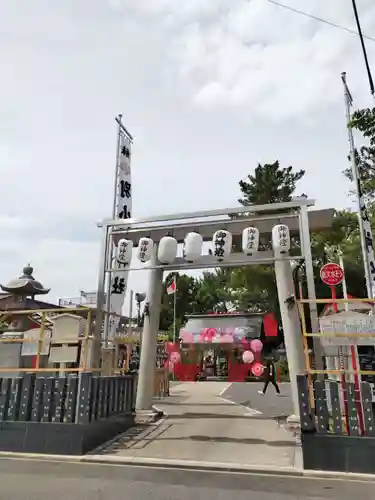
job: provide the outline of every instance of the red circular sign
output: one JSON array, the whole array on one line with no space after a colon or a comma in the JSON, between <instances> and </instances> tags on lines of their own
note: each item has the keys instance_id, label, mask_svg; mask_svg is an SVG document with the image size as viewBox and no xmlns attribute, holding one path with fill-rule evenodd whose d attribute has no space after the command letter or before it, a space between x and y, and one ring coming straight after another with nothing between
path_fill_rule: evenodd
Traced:
<instances>
[{"instance_id":1,"label":"red circular sign","mask_svg":"<svg viewBox=\"0 0 375 500\"><path fill-rule=\"evenodd\" d=\"M343 281L344 275L343 269L339 265L335 263L328 263L323 266L320 271L320 277L324 283L330 286L337 286Z\"/></svg>"}]
</instances>

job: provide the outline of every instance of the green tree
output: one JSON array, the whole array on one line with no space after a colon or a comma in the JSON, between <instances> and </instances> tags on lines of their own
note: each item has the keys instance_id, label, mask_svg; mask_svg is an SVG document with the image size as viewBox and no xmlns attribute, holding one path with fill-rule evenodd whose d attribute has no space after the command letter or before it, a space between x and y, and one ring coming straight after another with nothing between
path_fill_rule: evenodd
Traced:
<instances>
[{"instance_id":1,"label":"green tree","mask_svg":"<svg viewBox=\"0 0 375 500\"><path fill-rule=\"evenodd\" d=\"M361 134L366 144L355 151L355 158L361 183L362 191L364 195L367 208L372 224L373 229L375 224L375 108L366 108L354 111L351 119L350 126ZM357 214L353 213L341 213L348 220L343 222L350 222L348 229L345 233L340 245L341 249L343 253L349 293L358 297L367 295L365 285L361 247ZM350 166L344 171L344 175L353 183L352 167ZM356 291L352 292L350 288L354 286ZM351 193L353 194L355 190L352 188Z\"/></svg>"},{"instance_id":2,"label":"green tree","mask_svg":"<svg viewBox=\"0 0 375 500\"><path fill-rule=\"evenodd\" d=\"M254 174L249 174L245 180L241 180L239 184L242 196L238 201L243 205L250 205L274 203L291 201L296 188L297 182L302 179L305 173L305 170L294 171L292 166L281 168L278 159L274 163L261 165L260 163L255 169Z\"/></svg>"},{"instance_id":3,"label":"green tree","mask_svg":"<svg viewBox=\"0 0 375 500\"><path fill-rule=\"evenodd\" d=\"M230 288L231 270L224 268L220 268L212 272L203 272L202 277L197 280L195 312L198 313L205 314L209 312L227 312L232 309L234 305L232 299L233 294Z\"/></svg>"},{"instance_id":4,"label":"green tree","mask_svg":"<svg viewBox=\"0 0 375 500\"><path fill-rule=\"evenodd\" d=\"M238 201L243 205L256 205L292 201L298 183L303 177L306 171L302 170L295 171L292 166L282 167L277 159L274 163L259 165L255 169L254 174L249 174L245 181L240 181L239 185L242 196ZM231 273L231 277L229 286L233 291L233 299L238 309L257 312L274 311L278 314L277 286L273 266L253 265L235 269ZM271 243L262 238L260 244L262 249L270 249Z\"/></svg>"},{"instance_id":5,"label":"green tree","mask_svg":"<svg viewBox=\"0 0 375 500\"><path fill-rule=\"evenodd\" d=\"M342 252L344 260L349 294L359 297L364 296L364 281L359 236L357 214L346 210L336 212L331 230L312 233L311 237L316 293L318 298L330 298L330 289L320 280L320 269L323 264L338 260L338 251ZM273 266L248 266L232 270L229 286L233 291L232 300L240 310L261 311L273 311L279 316L277 288ZM272 203L292 200L299 180L303 177L305 171L301 170L294 172L292 167L281 168L278 161L264 166L258 165L255 175L249 175L246 182L240 182L240 186L243 196L239 201L244 204L262 204L267 203L267 196L271 197L268 202ZM306 278L302 268L301 276L303 292L306 298L307 288ZM299 251L299 238L294 238L292 242L292 251ZM263 241L263 248L270 247L270 242Z\"/></svg>"},{"instance_id":6,"label":"green tree","mask_svg":"<svg viewBox=\"0 0 375 500\"><path fill-rule=\"evenodd\" d=\"M355 151L355 157L362 184L362 188L367 202L371 204L367 209L374 210L373 204L375 203L375 108L367 108L365 109L358 110L353 113L350 126L361 134L367 143ZM351 167L344 170L344 175L351 181L353 181L352 171Z\"/></svg>"},{"instance_id":7,"label":"green tree","mask_svg":"<svg viewBox=\"0 0 375 500\"><path fill-rule=\"evenodd\" d=\"M329 231L314 232L311 236L312 249L314 269L316 289L316 294L318 298L330 298L330 289L320 280L320 270L321 266L328 262L338 262L339 251L343 256L348 292L351 296L362 297L366 295L362 256L361 252L360 239L357 213L346 210L336 211L332 227ZM342 294L342 289L340 285L337 290L338 295ZM304 284L305 294L307 294L307 287L305 282Z\"/></svg>"},{"instance_id":8,"label":"green tree","mask_svg":"<svg viewBox=\"0 0 375 500\"><path fill-rule=\"evenodd\" d=\"M160 330L170 332L170 338L173 338L174 308L174 302L176 299L176 329L177 335L179 330L185 322L186 315L194 313L197 308L196 296L197 288L197 281L192 277L178 273L170 273L165 279L163 283L162 301L159 328ZM176 275L176 295L167 293L167 289L172 280L174 275Z\"/></svg>"}]
</instances>

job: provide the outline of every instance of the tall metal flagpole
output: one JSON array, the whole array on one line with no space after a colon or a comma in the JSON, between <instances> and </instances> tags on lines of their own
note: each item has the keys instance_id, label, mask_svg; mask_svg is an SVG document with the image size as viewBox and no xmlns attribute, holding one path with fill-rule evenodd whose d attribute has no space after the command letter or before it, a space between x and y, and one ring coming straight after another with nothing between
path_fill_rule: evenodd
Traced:
<instances>
[{"instance_id":1,"label":"tall metal flagpole","mask_svg":"<svg viewBox=\"0 0 375 500\"><path fill-rule=\"evenodd\" d=\"M348 134L350 157L352 170L352 174L355 187L357 210L359 224L360 238L365 275L368 298L373 298L373 293L372 280L370 270L368 243L366 240L367 232L364 226L364 218L363 211L367 213L363 198L355 153L355 146L353 132L350 123L351 117L350 108L352 104L352 97L348 88L346 80L346 72L342 72L341 77L344 88L346 115Z\"/></svg>"}]
</instances>

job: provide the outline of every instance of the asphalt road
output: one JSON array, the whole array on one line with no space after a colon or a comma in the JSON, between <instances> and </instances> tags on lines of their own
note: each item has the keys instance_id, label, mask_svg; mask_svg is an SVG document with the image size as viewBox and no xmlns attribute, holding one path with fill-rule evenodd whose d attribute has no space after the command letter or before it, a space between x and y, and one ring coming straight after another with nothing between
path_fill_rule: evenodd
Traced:
<instances>
[{"instance_id":1,"label":"asphalt road","mask_svg":"<svg viewBox=\"0 0 375 500\"><path fill-rule=\"evenodd\" d=\"M293 413L293 407L290 392L290 387L289 383L280 383L281 397L277 396L274 387L270 384L265 395L258 394L258 390L263 389L263 383L253 382L233 382L221 396L226 399L232 402L261 412L260 418L274 418L288 416Z\"/></svg>"},{"instance_id":2,"label":"asphalt road","mask_svg":"<svg viewBox=\"0 0 375 500\"><path fill-rule=\"evenodd\" d=\"M118 500L122 499L141 500L220 500L236 498L236 500L318 500L329 499L352 500L359 497L372 499L375 483L368 482L297 478L278 476L270 476L174 470L140 467L41 461L0 459L0 500Z\"/></svg>"}]
</instances>

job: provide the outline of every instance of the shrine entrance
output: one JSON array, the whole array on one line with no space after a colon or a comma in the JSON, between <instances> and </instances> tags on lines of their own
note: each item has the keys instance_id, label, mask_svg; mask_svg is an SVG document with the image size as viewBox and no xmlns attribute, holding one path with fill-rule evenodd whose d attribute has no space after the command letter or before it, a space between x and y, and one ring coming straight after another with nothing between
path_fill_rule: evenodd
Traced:
<instances>
[{"instance_id":1,"label":"shrine entrance","mask_svg":"<svg viewBox=\"0 0 375 500\"><path fill-rule=\"evenodd\" d=\"M298 413L298 395L296 375L304 371L304 355L293 283L292 261L305 261L309 298L315 299L315 289L311 254L310 229L317 230L331 227L334 210L307 211L315 202L304 197L289 202L252 206L244 206L226 209L123 220L105 220L99 225L103 228L98 288L98 314L92 352L92 367L99 365L102 340L110 346L115 340L108 337L108 328L102 331L105 302L106 281L126 263L128 272L148 270L150 277L146 302L136 406L138 410L150 410L152 406L152 387L155 374L156 348L156 333L159 325L163 272L255 265L274 265L277 283L281 316L289 367L294 408ZM119 249L114 263L108 252L110 238ZM314 327L318 321L315 303L311 301L310 306L311 319ZM132 247L136 248L138 263L134 265L130 263ZM212 241L213 247L205 255L203 242ZM292 247L294 236L301 243L297 248ZM178 253L178 244L185 246Z\"/></svg>"},{"instance_id":2,"label":"shrine entrance","mask_svg":"<svg viewBox=\"0 0 375 500\"><path fill-rule=\"evenodd\" d=\"M176 353L177 358L172 369L174 376L181 381L226 380L232 382L242 382L248 380L257 380L262 374L262 368L258 365L263 363L266 356L279 347L283 341L283 337L273 313L258 313L236 312L234 313L219 313L197 314L188 316L185 324L179 331L179 342L168 346L170 352ZM244 356L250 356L246 363L244 360Z\"/></svg>"}]
</instances>

